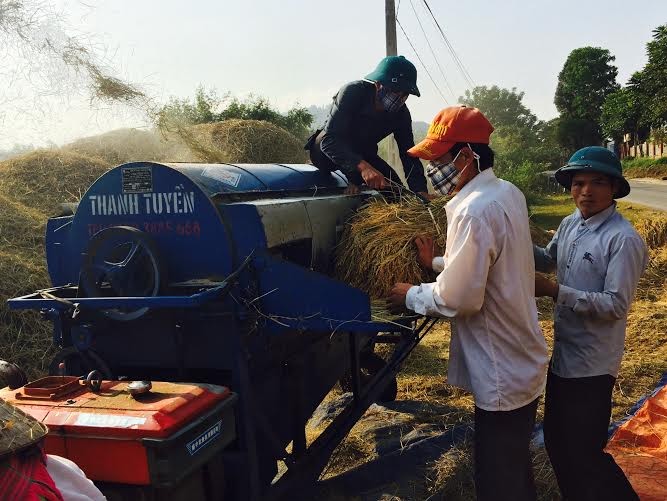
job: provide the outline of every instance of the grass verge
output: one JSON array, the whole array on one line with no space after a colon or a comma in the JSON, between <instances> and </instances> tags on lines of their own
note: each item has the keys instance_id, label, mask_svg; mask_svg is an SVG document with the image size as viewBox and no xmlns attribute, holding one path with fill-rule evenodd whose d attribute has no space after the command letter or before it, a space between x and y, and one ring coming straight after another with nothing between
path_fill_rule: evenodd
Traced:
<instances>
[{"instance_id":1,"label":"grass verge","mask_svg":"<svg viewBox=\"0 0 667 501\"><path fill-rule=\"evenodd\" d=\"M644 178L646 177L662 179L667 179L667 157L655 158L649 158L642 157L638 158L624 159L622 162L624 175L628 178Z\"/></svg>"}]
</instances>

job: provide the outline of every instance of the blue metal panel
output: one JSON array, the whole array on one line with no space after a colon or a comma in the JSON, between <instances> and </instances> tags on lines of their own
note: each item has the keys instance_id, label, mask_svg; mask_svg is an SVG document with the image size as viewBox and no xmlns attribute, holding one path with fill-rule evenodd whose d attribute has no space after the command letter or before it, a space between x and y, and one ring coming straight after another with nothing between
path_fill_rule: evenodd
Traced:
<instances>
[{"instance_id":1,"label":"blue metal panel","mask_svg":"<svg viewBox=\"0 0 667 501\"><path fill-rule=\"evenodd\" d=\"M199 185L210 197L218 193L264 191L278 191L282 190L299 191L320 188L343 188L347 186L346 178L338 173L331 173L323 172L311 165L303 164L205 164L170 163L165 164L185 174Z\"/></svg>"},{"instance_id":2,"label":"blue metal panel","mask_svg":"<svg viewBox=\"0 0 667 501\"><path fill-rule=\"evenodd\" d=\"M304 174L308 179L312 179L314 184L318 184L323 177L325 178L329 176L311 164L279 164L294 169ZM341 171L335 171L330 174L334 178L333 185L339 187L345 187L349 184L346 177Z\"/></svg>"},{"instance_id":3,"label":"blue metal panel","mask_svg":"<svg viewBox=\"0 0 667 501\"><path fill-rule=\"evenodd\" d=\"M266 240L263 225L256 208L252 203L228 204L230 205L220 204L217 207L220 215L226 223L228 232L230 237L234 243L236 252L236 260L235 267L239 265L241 261L255 251L266 248Z\"/></svg>"},{"instance_id":4,"label":"blue metal panel","mask_svg":"<svg viewBox=\"0 0 667 501\"><path fill-rule=\"evenodd\" d=\"M336 280L288 262L268 256L260 256L255 259L255 266L259 275L259 295L258 306L265 319L267 331L277 333L293 329L332 332L336 331L371 332L393 331L400 330L399 326L382 322L373 322L371 318L369 297L361 291Z\"/></svg>"},{"instance_id":5,"label":"blue metal panel","mask_svg":"<svg viewBox=\"0 0 667 501\"><path fill-rule=\"evenodd\" d=\"M231 192L242 192L265 191L270 188L257 177L236 166L228 164L198 164L176 163L167 163L168 166L182 173L198 184L203 191L210 197L218 193Z\"/></svg>"},{"instance_id":6,"label":"blue metal panel","mask_svg":"<svg viewBox=\"0 0 667 501\"><path fill-rule=\"evenodd\" d=\"M70 232L73 216L60 217L52 218L47 221L45 240L47 267L52 284L55 286L65 285L71 281L71 277L78 276L78 269L74 270L72 269L75 264L72 260L67 258L67 247L70 237Z\"/></svg>"},{"instance_id":7,"label":"blue metal panel","mask_svg":"<svg viewBox=\"0 0 667 501\"><path fill-rule=\"evenodd\" d=\"M132 226L150 235L161 252L161 258L166 265L169 282L175 282L198 278L222 278L232 271L233 243L226 234L225 227L217 210L206 193L186 175L167 166L154 163L139 162L120 166L108 172L95 182L82 198L72 222L68 238L63 250L63 258L73 264L67 267L67 276L56 275L60 281L78 283L78 271L82 265L81 254L87 251L89 239L102 229L113 226Z\"/></svg>"}]
</instances>

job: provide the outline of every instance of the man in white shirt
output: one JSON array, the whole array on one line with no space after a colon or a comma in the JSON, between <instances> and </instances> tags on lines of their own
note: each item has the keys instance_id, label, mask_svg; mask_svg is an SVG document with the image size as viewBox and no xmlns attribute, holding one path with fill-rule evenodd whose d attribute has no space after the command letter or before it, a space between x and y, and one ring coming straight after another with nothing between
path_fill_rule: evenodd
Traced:
<instances>
[{"instance_id":1,"label":"man in white shirt","mask_svg":"<svg viewBox=\"0 0 667 501\"><path fill-rule=\"evenodd\" d=\"M526 203L523 194L512 184L496 177L493 171L493 153L488 144L493 127L479 110L462 106L444 108L434 119L425 140L409 150L410 154L430 161L427 172L436 190L442 195L455 194L447 205L447 241L444 259L432 259L435 270L440 272L435 283L416 285L399 283L394 286L389 301L391 309L406 308L421 314L453 319L447 382L472 392L475 403L475 485L478 500L504 500L519 501L536 499L529 448L539 398L544 388L547 364L547 347L538 323L534 291L534 263ZM422 262L429 246L421 246Z\"/></svg>"},{"instance_id":2,"label":"man in white shirt","mask_svg":"<svg viewBox=\"0 0 667 501\"><path fill-rule=\"evenodd\" d=\"M546 248L535 247L536 268L540 271L557 271L557 282L540 275L536 275L536 296L551 296L555 302L554 324L555 338L547 385L544 424L545 445L564 499L587 500L637 500L638 496L610 454L604 452L611 413L611 396L623 355L628 311L640 277L646 266L648 257L645 243L630 223L616 211L615 199L630 193L629 183L623 178L621 162L611 151L594 145L577 151L555 175L558 182L570 190L577 208L574 213L564 219Z\"/></svg>"}]
</instances>

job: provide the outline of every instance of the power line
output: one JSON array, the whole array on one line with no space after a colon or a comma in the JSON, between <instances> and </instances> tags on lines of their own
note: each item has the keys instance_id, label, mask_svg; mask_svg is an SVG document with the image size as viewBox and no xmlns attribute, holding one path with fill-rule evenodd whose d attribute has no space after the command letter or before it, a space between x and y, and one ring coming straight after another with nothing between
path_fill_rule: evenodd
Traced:
<instances>
[{"instance_id":1,"label":"power line","mask_svg":"<svg viewBox=\"0 0 667 501\"><path fill-rule=\"evenodd\" d=\"M449 102L442 92L429 71L407 34L397 16L396 21L404 35L406 39L412 48L419 61L429 77L435 87L445 102L445 103L449 104Z\"/></svg>"},{"instance_id":2,"label":"power line","mask_svg":"<svg viewBox=\"0 0 667 501\"><path fill-rule=\"evenodd\" d=\"M427 0L422 0L428 10L431 16L442 36L453 58L465 80L467 81L468 86L472 88L476 86L472 78L460 59L444 32L428 3Z\"/></svg>"},{"instance_id":3,"label":"power line","mask_svg":"<svg viewBox=\"0 0 667 501\"><path fill-rule=\"evenodd\" d=\"M412 8L414 14L428 46L439 69L445 83L448 88L451 95L454 100L457 99L448 80L442 67L439 62L434 50L430 43L429 38L426 33L414 5L413 0L410 0L410 4Z\"/></svg>"}]
</instances>

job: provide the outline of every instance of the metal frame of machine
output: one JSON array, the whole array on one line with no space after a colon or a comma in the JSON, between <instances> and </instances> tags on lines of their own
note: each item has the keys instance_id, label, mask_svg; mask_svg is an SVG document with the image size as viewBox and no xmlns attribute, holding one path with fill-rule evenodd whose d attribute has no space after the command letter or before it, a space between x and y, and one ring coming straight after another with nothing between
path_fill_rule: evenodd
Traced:
<instances>
[{"instance_id":1,"label":"metal frame of machine","mask_svg":"<svg viewBox=\"0 0 667 501\"><path fill-rule=\"evenodd\" d=\"M398 323L372 321L368 295L330 277L333 251L345 221L369 195L349 196L342 194L347 182L339 173L327 174L305 165L162 164L139 162L114 168L95 182L72 213L48 220L46 248L52 288L8 301L11 308L40 310L54 325L54 343L65 350L66 371L77 376L89 369L102 369L111 378L204 382L228 385L239 395L237 414L238 442L224 453L234 499L283 499L315 482L338 444L399 371L402 362L436 321L411 316ZM342 376L350 373L354 398L311 445L306 444L305 426L315 408ZM361 380L361 354L375 343L389 343L395 346L385 366L368 380ZM283 461L287 469L277 477L277 461Z\"/></svg>"}]
</instances>

